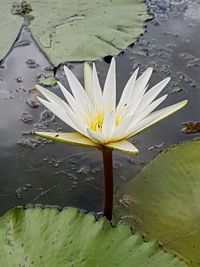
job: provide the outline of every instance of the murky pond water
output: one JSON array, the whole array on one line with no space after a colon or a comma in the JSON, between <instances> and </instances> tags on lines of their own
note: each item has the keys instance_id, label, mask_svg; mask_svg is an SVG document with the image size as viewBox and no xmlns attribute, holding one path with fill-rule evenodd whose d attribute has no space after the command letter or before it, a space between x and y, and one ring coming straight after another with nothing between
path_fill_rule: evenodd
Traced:
<instances>
[{"instance_id":1,"label":"murky pond water","mask_svg":"<svg viewBox=\"0 0 200 267\"><path fill-rule=\"evenodd\" d=\"M102 202L102 165L100 152L96 150L59 144L36 137L33 133L33 129L49 129L71 131L68 127L37 103L33 88L41 75L48 75L53 73L51 65L32 40L29 32L23 29L20 37L10 53L1 64L0 73L0 214L17 205L25 205L29 203L36 203L65 206L73 206L88 210L97 211L101 210ZM189 105L183 110L165 121L134 138L133 141L141 152L139 156L129 156L115 152L114 156L115 176L115 190L123 183L132 178L139 170L162 150L171 145L187 139L191 139L198 135L186 135L181 130L183 121L199 121L200 85L200 61L199 32L200 20L197 13L200 8L200 3L196 1L152 1L148 3L155 16L154 20L147 22L145 34L139 38L138 42L127 50L117 58L117 83L119 96L128 78L137 66L141 66L141 72L148 66L153 66L155 70L151 80L151 85L170 75L173 79L165 91L170 94L163 106L185 99L189 99ZM97 67L99 71L101 82L103 82L108 68L107 60L97 62ZM67 63L79 79L83 81L82 63ZM62 68L58 68L56 76L66 84ZM61 95L57 87L51 89Z\"/></svg>"}]
</instances>

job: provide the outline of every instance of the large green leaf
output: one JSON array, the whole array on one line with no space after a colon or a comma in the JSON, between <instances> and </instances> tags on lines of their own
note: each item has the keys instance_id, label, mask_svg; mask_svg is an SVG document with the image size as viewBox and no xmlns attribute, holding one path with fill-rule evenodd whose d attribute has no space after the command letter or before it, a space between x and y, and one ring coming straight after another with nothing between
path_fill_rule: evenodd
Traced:
<instances>
[{"instance_id":1,"label":"large green leaf","mask_svg":"<svg viewBox=\"0 0 200 267\"><path fill-rule=\"evenodd\" d=\"M109 55L116 55L137 39L140 34L144 31L143 26L146 19L150 18L147 12L147 8L142 0L117 0L113 1L107 0L96 1L92 0L37 0L29 0L25 1L19 0L1 0L0 19L0 32L1 36L0 49L0 58L3 58L12 45L18 34L24 17L26 23L29 27L35 39L42 50L48 57L53 64L57 66L60 63L66 61L92 60Z\"/></svg>"},{"instance_id":2,"label":"large green leaf","mask_svg":"<svg viewBox=\"0 0 200 267\"><path fill-rule=\"evenodd\" d=\"M200 226L199 222L200 214L200 140L187 142L173 147L161 154L148 165L140 174L124 187L121 193L120 206L115 212L121 217L126 217L127 221L135 226L136 230L140 230L145 233L148 239L155 238L161 241L164 247L177 252L189 262L190 266L197 267L200 263Z\"/></svg>"},{"instance_id":3,"label":"large green leaf","mask_svg":"<svg viewBox=\"0 0 200 267\"><path fill-rule=\"evenodd\" d=\"M143 0L114 0L116 1L104 0L97 1L91 0L42 0L28 0L33 9L32 15L36 18L31 21L30 30L41 48L55 65L65 61L88 60L92 60L103 57L107 55L116 55L122 50L135 41L138 37L144 31L143 26L145 20L150 17L147 13L147 8Z\"/></svg>"},{"instance_id":4,"label":"large green leaf","mask_svg":"<svg viewBox=\"0 0 200 267\"><path fill-rule=\"evenodd\" d=\"M11 13L11 9L13 1L14 0L1 0L0 3L0 34L1 38L0 43L0 60L4 58L5 56L9 51L12 45L16 39L17 37L23 22L23 18L19 16L13 16Z\"/></svg>"},{"instance_id":5,"label":"large green leaf","mask_svg":"<svg viewBox=\"0 0 200 267\"><path fill-rule=\"evenodd\" d=\"M84 267L115 267L119 266L130 267L186 267L185 263L181 261L173 255L165 252L161 250L155 241L146 243L143 240L140 234L132 235L130 228L126 225L120 225L114 228L110 224L105 218L98 221L95 220L94 216L90 214L86 215L73 208L66 209L61 212L55 208L47 208L43 209L38 207L36 208L29 208L25 210L21 208L16 208L6 213L0 220L0 267L20 267L24 266L51 267Z\"/></svg>"}]
</instances>

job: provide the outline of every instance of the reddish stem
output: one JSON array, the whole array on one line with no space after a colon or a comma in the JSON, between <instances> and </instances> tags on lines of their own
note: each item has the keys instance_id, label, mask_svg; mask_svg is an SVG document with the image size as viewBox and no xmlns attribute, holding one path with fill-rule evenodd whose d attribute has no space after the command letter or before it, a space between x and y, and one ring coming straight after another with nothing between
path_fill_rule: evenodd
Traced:
<instances>
[{"instance_id":1,"label":"reddish stem","mask_svg":"<svg viewBox=\"0 0 200 267\"><path fill-rule=\"evenodd\" d=\"M113 198L113 165L112 154L112 150L108 150L104 149L102 151L103 160L104 172L104 199L103 214L108 220L112 220L112 216Z\"/></svg>"}]
</instances>

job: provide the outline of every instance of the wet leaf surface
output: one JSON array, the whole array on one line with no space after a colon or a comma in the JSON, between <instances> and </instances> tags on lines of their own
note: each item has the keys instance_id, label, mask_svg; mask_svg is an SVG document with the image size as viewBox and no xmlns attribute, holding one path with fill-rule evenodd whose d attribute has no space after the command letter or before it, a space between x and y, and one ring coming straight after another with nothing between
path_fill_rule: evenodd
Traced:
<instances>
[{"instance_id":1,"label":"wet leaf surface","mask_svg":"<svg viewBox=\"0 0 200 267\"><path fill-rule=\"evenodd\" d=\"M8 0L10 1L3 0L2 7L0 11L0 22L2 26L0 34L4 37L1 41L1 50L0 58L4 57L18 35L21 26L24 20L24 25L28 27L39 46L49 59L56 66L65 61L70 61L93 60L109 55L117 55L129 45L137 40L138 36L144 32L144 24L145 20L150 18L147 12L147 8L144 2L139 0L124 0L122 3L121 0L113 1L103 0L99 2L91 0L84 1L76 0L72 1L66 0L42 0L16 1Z\"/></svg>"},{"instance_id":2,"label":"wet leaf surface","mask_svg":"<svg viewBox=\"0 0 200 267\"><path fill-rule=\"evenodd\" d=\"M57 81L53 75L49 75L49 76L44 77L46 76L41 76L39 80L39 84L40 84L44 86L55 86L57 83Z\"/></svg>"},{"instance_id":3,"label":"wet leaf surface","mask_svg":"<svg viewBox=\"0 0 200 267\"><path fill-rule=\"evenodd\" d=\"M69 208L61 211L56 208L45 208L37 207L35 208L29 208L25 210L20 208L13 209L0 218L0 238L1 242L0 257L0 263L2 267L28 266L61 267L67 266L92 267L104 266L107 267L115 266L138 267L138 266L145 267L186 267L186 264L173 255L165 252L161 249L156 241L148 242L144 242L140 233L133 235L129 226L125 225L119 225L113 228L110 223L103 217L97 222L92 214L85 214L73 208Z\"/></svg>"},{"instance_id":4,"label":"wet leaf surface","mask_svg":"<svg viewBox=\"0 0 200 267\"><path fill-rule=\"evenodd\" d=\"M177 145L170 148L158 156L148 165L132 180L119 190L118 194L119 198L115 212L118 219L128 222L134 227L135 231L142 231L147 239L155 238L159 240L164 247L169 250L175 251L185 259L189 266L195 267L199 266L200 258L199 250L200 246L200 228L198 223L200 212L199 206L200 190L200 138L196 140ZM127 196L134 201L123 202L124 196Z\"/></svg>"},{"instance_id":5,"label":"wet leaf surface","mask_svg":"<svg viewBox=\"0 0 200 267\"><path fill-rule=\"evenodd\" d=\"M1 39L0 46L0 60L4 58L5 56L9 51L17 37L19 33L21 27L23 23L23 18L18 16L13 16L11 13L11 8L13 1L14 0L1 0L0 19L0 25L1 23L0 32Z\"/></svg>"},{"instance_id":6,"label":"wet leaf surface","mask_svg":"<svg viewBox=\"0 0 200 267\"><path fill-rule=\"evenodd\" d=\"M32 14L34 18L31 22L29 27L36 41L54 65L56 66L65 61L94 60L109 55L117 55L129 45L133 43L144 30L144 21L150 17L147 13L147 8L144 2L139 0L123 0L109 1L105 0L97 1L89 0L85 1L81 0L70 1L62 0L54 1L48 0L42 1L36 0L29 0L33 10ZM44 11L46 15L43 17Z\"/></svg>"}]
</instances>

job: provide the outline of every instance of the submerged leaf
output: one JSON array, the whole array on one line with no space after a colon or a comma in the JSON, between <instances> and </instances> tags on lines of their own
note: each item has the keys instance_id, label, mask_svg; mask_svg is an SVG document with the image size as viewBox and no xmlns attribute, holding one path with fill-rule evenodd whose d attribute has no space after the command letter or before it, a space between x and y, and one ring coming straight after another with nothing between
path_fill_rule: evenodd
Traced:
<instances>
[{"instance_id":1,"label":"submerged leaf","mask_svg":"<svg viewBox=\"0 0 200 267\"><path fill-rule=\"evenodd\" d=\"M134 225L135 229L142 231L148 239L157 238L165 248L176 251L180 255L186 259L190 264L189 266L195 267L199 266L200 260L200 228L199 224L200 210L199 206L200 198L200 139L197 140L188 142L173 147L162 153L154 160L138 175L123 188L120 192L120 206L116 209L116 213L120 218L125 217L128 222ZM125 194L134 200L132 203L126 206L122 201Z\"/></svg>"},{"instance_id":2,"label":"submerged leaf","mask_svg":"<svg viewBox=\"0 0 200 267\"><path fill-rule=\"evenodd\" d=\"M0 267L30 266L57 267L70 267L74 266L83 267L115 267L119 266L130 267L186 267L185 263L181 261L173 255L162 251L156 241L144 242L140 234L132 235L131 229L126 225L119 225L113 228L108 221L104 218L96 222L94 215L81 213L77 209L69 208L60 212L57 208L47 208L43 209L38 207L36 208L29 208L25 210L21 208L16 208L6 213L0 220Z\"/></svg>"}]
</instances>

